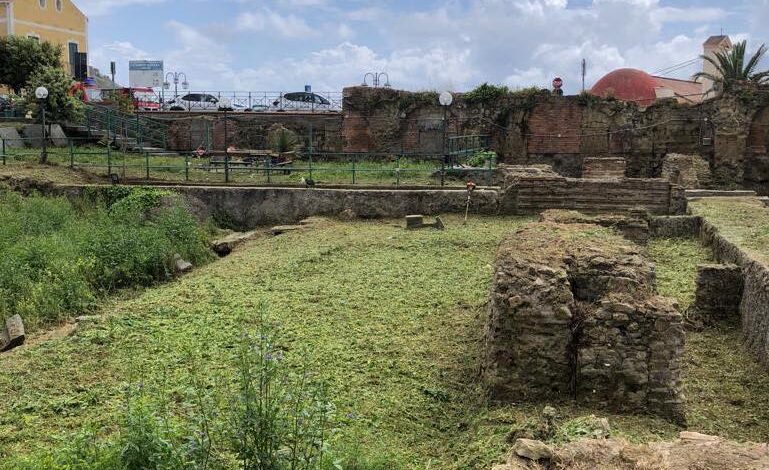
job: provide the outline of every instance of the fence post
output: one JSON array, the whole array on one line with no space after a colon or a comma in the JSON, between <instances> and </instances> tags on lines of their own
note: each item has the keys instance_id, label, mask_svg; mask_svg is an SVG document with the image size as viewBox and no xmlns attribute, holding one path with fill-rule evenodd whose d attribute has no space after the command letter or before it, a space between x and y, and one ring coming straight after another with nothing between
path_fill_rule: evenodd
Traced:
<instances>
[{"instance_id":1,"label":"fence post","mask_svg":"<svg viewBox=\"0 0 769 470\"><path fill-rule=\"evenodd\" d=\"M70 138L68 139L70 158L70 168L74 168L74 147L73 140L74 139Z\"/></svg>"},{"instance_id":2,"label":"fence post","mask_svg":"<svg viewBox=\"0 0 769 470\"><path fill-rule=\"evenodd\" d=\"M443 187L445 183L445 166L448 156L446 155L445 154L441 161L440 179L440 183L441 187Z\"/></svg>"},{"instance_id":3,"label":"fence post","mask_svg":"<svg viewBox=\"0 0 769 470\"><path fill-rule=\"evenodd\" d=\"M267 183L271 183L271 158L272 157L268 156L265 161L266 169Z\"/></svg>"},{"instance_id":4,"label":"fence post","mask_svg":"<svg viewBox=\"0 0 769 470\"><path fill-rule=\"evenodd\" d=\"M189 158L189 154L185 153L185 181L189 182L189 165L190 167Z\"/></svg>"},{"instance_id":5,"label":"fence post","mask_svg":"<svg viewBox=\"0 0 769 470\"><path fill-rule=\"evenodd\" d=\"M149 180L150 178L150 174L149 157L149 153L145 151L144 153L145 157L145 180Z\"/></svg>"},{"instance_id":6,"label":"fence post","mask_svg":"<svg viewBox=\"0 0 769 470\"><path fill-rule=\"evenodd\" d=\"M487 182L487 186L491 186L492 174L493 171L492 166L492 161L493 157L491 157L487 159L487 164L488 168L487 173L487 179L486 177Z\"/></svg>"},{"instance_id":7,"label":"fence post","mask_svg":"<svg viewBox=\"0 0 769 470\"><path fill-rule=\"evenodd\" d=\"M111 150L111 144L112 143L108 142L107 147L107 160L108 175L109 177L112 173L112 169Z\"/></svg>"},{"instance_id":8,"label":"fence post","mask_svg":"<svg viewBox=\"0 0 769 470\"><path fill-rule=\"evenodd\" d=\"M225 151L225 183L229 183L230 179L230 175L229 174L230 170L229 165L229 155L228 151Z\"/></svg>"},{"instance_id":9,"label":"fence post","mask_svg":"<svg viewBox=\"0 0 769 470\"><path fill-rule=\"evenodd\" d=\"M2 164L5 165L6 165L6 146L5 139L0 139L0 140L2 143Z\"/></svg>"},{"instance_id":10,"label":"fence post","mask_svg":"<svg viewBox=\"0 0 769 470\"><path fill-rule=\"evenodd\" d=\"M356 156L354 153L352 156L352 184L356 184Z\"/></svg>"}]
</instances>

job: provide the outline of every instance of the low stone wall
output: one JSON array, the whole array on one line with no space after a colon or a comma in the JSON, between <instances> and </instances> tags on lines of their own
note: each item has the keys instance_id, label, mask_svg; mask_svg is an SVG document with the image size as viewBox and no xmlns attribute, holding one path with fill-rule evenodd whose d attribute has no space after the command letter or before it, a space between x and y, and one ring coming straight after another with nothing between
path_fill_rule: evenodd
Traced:
<instances>
[{"instance_id":1,"label":"low stone wall","mask_svg":"<svg viewBox=\"0 0 769 470\"><path fill-rule=\"evenodd\" d=\"M649 222L650 237L655 238L681 238L696 237L700 233L701 221L700 217L688 215L675 215L673 216L664 216L652 217Z\"/></svg>"},{"instance_id":2,"label":"low stone wall","mask_svg":"<svg viewBox=\"0 0 769 470\"><path fill-rule=\"evenodd\" d=\"M769 268L756 260L718 232L717 228L707 220L703 220L700 235L703 242L712 248L718 261L737 265L741 267L744 283L742 298L739 306L743 335L745 339L745 344L765 367L769 368Z\"/></svg>"},{"instance_id":3,"label":"low stone wall","mask_svg":"<svg viewBox=\"0 0 769 470\"><path fill-rule=\"evenodd\" d=\"M621 179L625 177L627 161L623 158L613 158L589 157L584 159L583 164L582 178L589 179Z\"/></svg>"},{"instance_id":4,"label":"low stone wall","mask_svg":"<svg viewBox=\"0 0 769 470\"><path fill-rule=\"evenodd\" d=\"M569 224L578 223L582 223L595 224L604 227L611 228L620 233L627 239L639 244L644 245L647 243L650 235L650 224L644 214L633 213L625 215L612 214L594 215L587 215L579 212L553 209L555 210L548 210L540 214L540 221Z\"/></svg>"},{"instance_id":5,"label":"low stone wall","mask_svg":"<svg viewBox=\"0 0 769 470\"><path fill-rule=\"evenodd\" d=\"M567 178L551 174L520 177L514 184L506 188L501 201L501 212L509 214L536 214L548 209L561 209L574 210L585 213L645 211L655 215L684 214L686 209L686 201L683 189L660 179L643 179L597 180Z\"/></svg>"},{"instance_id":6,"label":"low stone wall","mask_svg":"<svg viewBox=\"0 0 769 470\"><path fill-rule=\"evenodd\" d=\"M638 247L610 230L589 224L560 224L541 222L526 226L503 241L498 252L485 332L485 356L482 375L492 399L499 401L511 401L574 398L578 401L621 411L649 411L679 422L684 420L683 404L680 389L680 360L684 343L683 319L669 301L654 294L654 270L652 264L642 258Z\"/></svg>"},{"instance_id":7,"label":"low stone wall","mask_svg":"<svg viewBox=\"0 0 769 470\"><path fill-rule=\"evenodd\" d=\"M727 320L733 320L739 318L739 309L743 294L743 280L742 269L735 265L715 265L710 264L697 266L696 292L695 300L690 309L690 313L705 323L712 323Z\"/></svg>"},{"instance_id":8,"label":"low stone wall","mask_svg":"<svg viewBox=\"0 0 769 470\"><path fill-rule=\"evenodd\" d=\"M335 216L347 214L363 218L383 218L402 217L409 214L436 215L446 213L464 213L467 197L466 190L414 189L387 190L383 189L347 189L242 187L187 186L156 186L178 192L187 197L200 218L213 217L226 225L243 230L265 225L294 223L311 216ZM479 189L474 192L470 209L471 214L483 214L492 215L497 213L498 194L496 190ZM85 188L108 188L108 186L61 186L57 191L72 195L81 195Z\"/></svg>"}]
</instances>

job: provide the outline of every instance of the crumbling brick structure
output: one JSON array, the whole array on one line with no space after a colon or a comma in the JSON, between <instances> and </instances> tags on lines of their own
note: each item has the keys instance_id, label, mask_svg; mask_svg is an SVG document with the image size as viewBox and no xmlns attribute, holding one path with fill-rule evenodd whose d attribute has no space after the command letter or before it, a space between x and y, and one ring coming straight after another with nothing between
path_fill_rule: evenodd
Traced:
<instances>
[{"instance_id":1,"label":"crumbling brick structure","mask_svg":"<svg viewBox=\"0 0 769 470\"><path fill-rule=\"evenodd\" d=\"M742 299L744 282L742 268L735 265L708 264L697 266L697 274L695 300L689 311L700 320L709 323L727 320L738 320L740 304Z\"/></svg>"},{"instance_id":2,"label":"crumbling brick structure","mask_svg":"<svg viewBox=\"0 0 769 470\"><path fill-rule=\"evenodd\" d=\"M584 159L583 164L582 178L591 179L620 179L625 177L626 167L626 159L619 157L610 158L604 157L589 157Z\"/></svg>"},{"instance_id":3,"label":"crumbling brick structure","mask_svg":"<svg viewBox=\"0 0 769 470\"><path fill-rule=\"evenodd\" d=\"M668 154L663 161L662 172L661 177L673 183L688 189L706 188L710 186L711 182L711 174L708 162L698 155Z\"/></svg>"},{"instance_id":4,"label":"crumbling brick structure","mask_svg":"<svg viewBox=\"0 0 769 470\"><path fill-rule=\"evenodd\" d=\"M619 411L652 412L678 422L685 420L680 389L681 360L684 344L684 332L682 316L667 299L654 295L654 267L640 255L638 246L605 228L589 224L561 224L542 222L525 226L503 241L498 252L486 326L483 380L494 401L512 401L574 398L579 402Z\"/></svg>"}]
</instances>

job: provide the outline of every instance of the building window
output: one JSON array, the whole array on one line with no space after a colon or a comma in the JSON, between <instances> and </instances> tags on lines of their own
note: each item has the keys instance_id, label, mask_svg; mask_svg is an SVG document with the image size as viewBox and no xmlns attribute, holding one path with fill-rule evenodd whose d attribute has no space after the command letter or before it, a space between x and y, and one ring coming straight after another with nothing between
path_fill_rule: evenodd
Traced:
<instances>
[{"instance_id":1,"label":"building window","mask_svg":"<svg viewBox=\"0 0 769 470\"><path fill-rule=\"evenodd\" d=\"M39 4L41 8L45 8L46 6L47 1L45 0L39 0Z\"/></svg>"},{"instance_id":2,"label":"building window","mask_svg":"<svg viewBox=\"0 0 769 470\"><path fill-rule=\"evenodd\" d=\"M60 12L61 12L63 7L62 4L62 0L56 0L56 9Z\"/></svg>"}]
</instances>

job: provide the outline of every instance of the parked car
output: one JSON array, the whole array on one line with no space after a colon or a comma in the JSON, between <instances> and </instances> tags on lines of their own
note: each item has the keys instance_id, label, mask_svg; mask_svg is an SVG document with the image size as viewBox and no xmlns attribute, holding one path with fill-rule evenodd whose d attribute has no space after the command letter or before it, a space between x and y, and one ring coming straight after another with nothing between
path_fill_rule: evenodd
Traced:
<instances>
[{"instance_id":1,"label":"parked car","mask_svg":"<svg viewBox=\"0 0 769 470\"><path fill-rule=\"evenodd\" d=\"M251 111L245 106L238 103L233 103L226 99L220 99L213 95L202 93L189 93L189 94L169 100L163 104L163 111Z\"/></svg>"}]
</instances>

